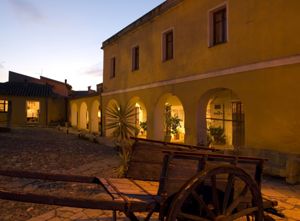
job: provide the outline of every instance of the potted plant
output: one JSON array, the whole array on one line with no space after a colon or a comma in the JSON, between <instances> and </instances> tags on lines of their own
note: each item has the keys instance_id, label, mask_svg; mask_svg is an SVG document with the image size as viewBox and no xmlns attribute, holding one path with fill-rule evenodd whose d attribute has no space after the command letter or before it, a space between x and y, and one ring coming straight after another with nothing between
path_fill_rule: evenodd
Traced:
<instances>
[{"instance_id":1,"label":"potted plant","mask_svg":"<svg viewBox=\"0 0 300 221\"><path fill-rule=\"evenodd\" d=\"M216 127L210 126L208 129L208 147L211 144L221 145L226 144L226 137L224 133L224 129L220 127Z\"/></svg>"},{"instance_id":2,"label":"potted plant","mask_svg":"<svg viewBox=\"0 0 300 221\"><path fill-rule=\"evenodd\" d=\"M141 129L141 134L143 134L147 132L147 121L143 121L145 122L140 122L140 124L139 125L142 130Z\"/></svg>"},{"instance_id":3,"label":"potted plant","mask_svg":"<svg viewBox=\"0 0 300 221\"><path fill-rule=\"evenodd\" d=\"M182 127L181 126L180 124L181 120L177 115L172 116L171 111L171 105L166 105L165 108L166 108L165 117L165 126L166 130L165 139L166 142L170 142L173 134L178 140L179 136L178 128Z\"/></svg>"},{"instance_id":4,"label":"potted plant","mask_svg":"<svg viewBox=\"0 0 300 221\"><path fill-rule=\"evenodd\" d=\"M182 127L181 126L180 124L181 120L176 114L175 116L171 116L170 120L171 134L177 139L179 139L179 133L178 128Z\"/></svg>"}]
</instances>

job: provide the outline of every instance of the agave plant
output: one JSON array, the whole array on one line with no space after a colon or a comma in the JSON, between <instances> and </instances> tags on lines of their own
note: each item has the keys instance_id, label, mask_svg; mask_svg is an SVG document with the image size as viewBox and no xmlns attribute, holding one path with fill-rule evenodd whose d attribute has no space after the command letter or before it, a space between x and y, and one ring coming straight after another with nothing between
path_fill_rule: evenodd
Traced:
<instances>
[{"instance_id":1,"label":"agave plant","mask_svg":"<svg viewBox=\"0 0 300 221\"><path fill-rule=\"evenodd\" d=\"M124 175L126 172L128 167L128 163L130 159L131 151L131 146L130 137L135 136L137 130L135 122L135 106L130 104L129 104L124 107L116 105L118 104L114 104L106 109L106 128L113 130L112 134L115 139L116 145L120 147L121 151L120 155L121 159L121 164L118 171L121 171L119 175Z\"/></svg>"}]
</instances>

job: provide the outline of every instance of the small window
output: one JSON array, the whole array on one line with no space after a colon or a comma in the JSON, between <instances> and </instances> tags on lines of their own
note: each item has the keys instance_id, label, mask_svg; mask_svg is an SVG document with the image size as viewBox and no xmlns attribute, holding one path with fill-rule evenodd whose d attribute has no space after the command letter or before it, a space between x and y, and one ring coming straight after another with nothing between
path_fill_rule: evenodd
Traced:
<instances>
[{"instance_id":1,"label":"small window","mask_svg":"<svg viewBox=\"0 0 300 221\"><path fill-rule=\"evenodd\" d=\"M112 57L110 63L110 78L114 78L116 73L116 58L114 57Z\"/></svg>"},{"instance_id":2,"label":"small window","mask_svg":"<svg viewBox=\"0 0 300 221\"><path fill-rule=\"evenodd\" d=\"M132 71L138 70L139 68L139 46L135 46L137 47L132 48Z\"/></svg>"},{"instance_id":3,"label":"small window","mask_svg":"<svg viewBox=\"0 0 300 221\"><path fill-rule=\"evenodd\" d=\"M173 54L174 50L173 46L174 48L173 30L169 31L163 34L163 61L167 61L168 60L173 59Z\"/></svg>"},{"instance_id":4,"label":"small window","mask_svg":"<svg viewBox=\"0 0 300 221\"><path fill-rule=\"evenodd\" d=\"M8 101L6 100L0 100L0 114L1 112L4 113L8 112Z\"/></svg>"},{"instance_id":5,"label":"small window","mask_svg":"<svg viewBox=\"0 0 300 221\"><path fill-rule=\"evenodd\" d=\"M226 7L222 7L215 10L210 13L210 21L211 25L210 36L210 44L211 46L227 42L227 12Z\"/></svg>"}]
</instances>

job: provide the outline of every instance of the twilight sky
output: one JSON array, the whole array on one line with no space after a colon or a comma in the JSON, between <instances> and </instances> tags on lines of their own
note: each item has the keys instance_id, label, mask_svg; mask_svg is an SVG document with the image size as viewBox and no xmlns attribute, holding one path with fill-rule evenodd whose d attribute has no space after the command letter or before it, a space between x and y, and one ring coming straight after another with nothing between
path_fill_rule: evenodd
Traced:
<instances>
[{"instance_id":1,"label":"twilight sky","mask_svg":"<svg viewBox=\"0 0 300 221\"><path fill-rule=\"evenodd\" d=\"M4 82L8 80L8 70L13 71L34 77L39 78L40 75L61 81L68 80L75 90L85 90L90 84L94 89L96 84L102 82L102 76L103 54L101 48L102 42L165 0L0 0L0 82Z\"/></svg>"}]
</instances>

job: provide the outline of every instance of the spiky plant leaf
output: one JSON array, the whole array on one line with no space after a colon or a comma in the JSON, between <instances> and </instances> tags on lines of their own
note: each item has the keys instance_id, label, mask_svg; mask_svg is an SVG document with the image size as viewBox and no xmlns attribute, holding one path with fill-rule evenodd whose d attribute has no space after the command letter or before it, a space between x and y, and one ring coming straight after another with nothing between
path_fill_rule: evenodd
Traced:
<instances>
[{"instance_id":1,"label":"spiky plant leaf","mask_svg":"<svg viewBox=\"0 0 300 221\"><path fill-rule=\"evenodd\" d=\"M125 107L116 105L118 104L114 104L106 109L106 128L112 130L112 134L114 138L117 145L121 147L121 151L120 155L121 159L121 163L117 170L118 170L118 174L125 174L128 168L128 162L130 158L131 152L131 146L130 137L135 136L137 130L135 122L135 106L131 104L126 105Z\"/></svg>"}]
</instances>

